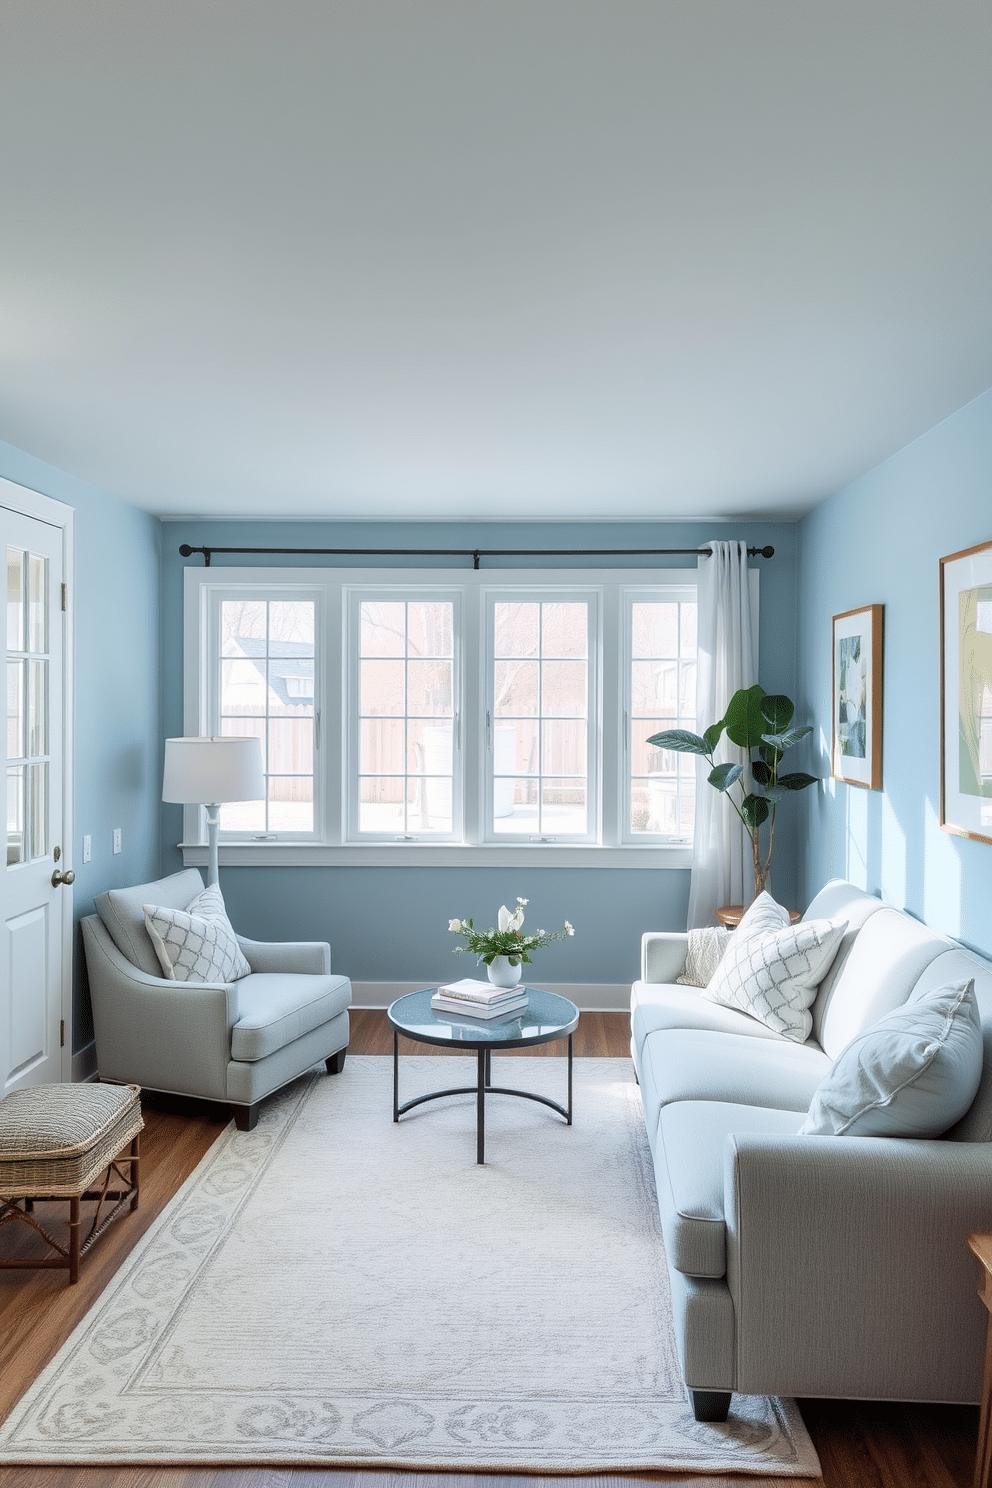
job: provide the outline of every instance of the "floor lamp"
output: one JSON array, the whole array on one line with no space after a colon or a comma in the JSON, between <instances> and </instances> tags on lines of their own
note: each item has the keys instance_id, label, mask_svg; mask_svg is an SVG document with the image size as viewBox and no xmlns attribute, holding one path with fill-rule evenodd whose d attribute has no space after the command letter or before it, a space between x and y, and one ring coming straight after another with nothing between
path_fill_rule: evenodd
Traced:
<instances>
[{"instance_id":1,"label":"floor lamp","mask_svg":"<svg viewBox=\"0 0 992 1488\"><path fill-rule=\"evenodd\" d=\"M220 804L233 801L265 799L265 781L262 766L261 742L257 736L244 737L187 737L166 739L162 800L166 802L205 805L207 809L208 844L208 886L219 884L218 832Z\"/></svg>"}]
</instances>

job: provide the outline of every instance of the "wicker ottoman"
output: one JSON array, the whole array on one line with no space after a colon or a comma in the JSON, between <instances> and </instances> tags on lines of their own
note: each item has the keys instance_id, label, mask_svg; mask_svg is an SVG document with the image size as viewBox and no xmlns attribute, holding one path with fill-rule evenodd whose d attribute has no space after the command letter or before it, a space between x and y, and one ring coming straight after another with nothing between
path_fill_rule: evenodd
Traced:
<instances>
[{"instance_id":1,"label":"wicker ottoman","mask_svg":"<svg viewBox=\"0 0 992 1488\"><path fill-rule=\"evenodd\" d=\"M77 1282L80 1259L124 1208L137 1209L139 1194L139 1133L142 1127L139 1086L86 1083L36 1086L17 1091L0 1100L0 1227L24 1224L36 1231L54 1253L35 1259L0 1256L0 1268L68 1268L70 1284ZM33 1212L36 1201L69 1200L68 1245L59 1244L38 1222ZM96 1200L96 1211L84 1240L80 1235L80 1201Z\"/></svg>"}]
</instances>

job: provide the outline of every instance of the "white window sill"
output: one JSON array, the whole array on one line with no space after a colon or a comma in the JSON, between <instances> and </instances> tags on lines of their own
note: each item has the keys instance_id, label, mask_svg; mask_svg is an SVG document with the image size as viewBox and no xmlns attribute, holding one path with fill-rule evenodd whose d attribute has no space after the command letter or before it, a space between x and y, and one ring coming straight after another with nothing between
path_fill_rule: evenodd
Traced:
<instances>
[{"instance_id":1,"label":"white window sill","mask_svg":"<svg viewBox=\"0 0 992 1488\"><path fill-rule=\"evenodd\" d=\"M515 843L482 845L414 843L402 844L334 845L294 842L220 844L219 857L221 866L354 867L493 867L527 865L565 868L690 869L693 851L690 844L611 846ZM207 846L182 842L184 867L206 867Z\"/></svg>"}]
</instances>

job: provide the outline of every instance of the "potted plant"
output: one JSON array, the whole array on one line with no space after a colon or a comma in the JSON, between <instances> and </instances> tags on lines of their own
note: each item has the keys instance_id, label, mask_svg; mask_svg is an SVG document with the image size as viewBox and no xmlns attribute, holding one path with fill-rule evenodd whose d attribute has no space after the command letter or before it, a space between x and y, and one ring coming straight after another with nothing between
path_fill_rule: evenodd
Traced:
<instances>
[{"instance_id":1,"label":"potted plant","mask_svg":"<svg viewBox=\"0 0 992 1488\"><path fill-rule=\"evenodd\" d=\"M473 918L464 919L454 918L449 921L449 931L464 936L466 945L454 947L454 954L473 953L486 965L490 981L499 986L514 986L520 980L523 964L531 964L530 951L545 947L553 942L574 935L574 927L566 920L561 931L548 932L543 929L524 935L521 929L528 899L518 897L515 909L511 911L504 905L499 910L497 926L484 931L475 929Z\"/></svg>"},{"instance_id":2,"label":"potted plant","mask_svg":"<svg viewBox=\"0 0 992 1488\"><path fill-rule=\"evenodd\" d=\"M708 727L701 737L687 730L667 730L651 736L647 742L661 749L700 755L710 763L709 784L726 794L749 836L752 848L755 898L767 887L773 852L777 805L788 793L801 791L816 782L816 777L805 772L779 773L783 754L813 731L811 726L790 727L795 711L793 702L785 695L770 695L758 684L735 692L728 705L724 718ZM747 752L747 764L735 763L714 764L713 754L725 730L729 740ZM767 850L762 860L761 829L767 821ZM750 771L750 783L744 773Z\"/></svg>"}]
</instances>

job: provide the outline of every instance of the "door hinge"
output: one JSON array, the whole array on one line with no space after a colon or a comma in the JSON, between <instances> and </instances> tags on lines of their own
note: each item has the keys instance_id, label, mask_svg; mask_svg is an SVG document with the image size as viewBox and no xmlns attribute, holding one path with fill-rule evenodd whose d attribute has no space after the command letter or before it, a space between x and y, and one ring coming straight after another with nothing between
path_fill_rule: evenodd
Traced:
<instances>
[{"instance_id":1,"label":"door hinge","mask_svg":"<svg viewBox=\"0 0 992 1488\"><path fill-rule=\"evenodd\" d=\"M60 1047L65 1047L65 1021L63 1018L60 1022Z\"/></svg>"},{"instance_id":2,"label":"door hinge","mask_svg":"<svg viewBox=\"0 0 992 1488\"><path fill-rule=\"evenodd\" d=\"M66 613L68 609L68 591L66 582L61 582L61 610Z\"/></svg>"}]
</instances>

